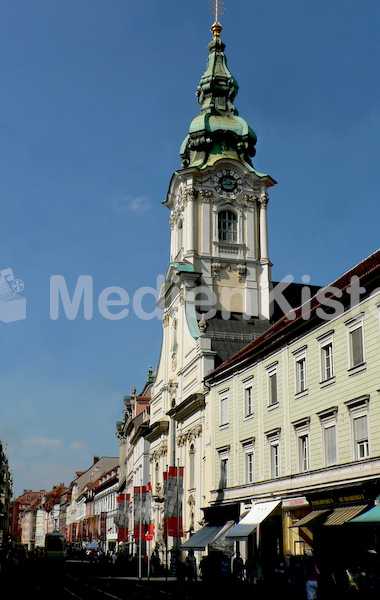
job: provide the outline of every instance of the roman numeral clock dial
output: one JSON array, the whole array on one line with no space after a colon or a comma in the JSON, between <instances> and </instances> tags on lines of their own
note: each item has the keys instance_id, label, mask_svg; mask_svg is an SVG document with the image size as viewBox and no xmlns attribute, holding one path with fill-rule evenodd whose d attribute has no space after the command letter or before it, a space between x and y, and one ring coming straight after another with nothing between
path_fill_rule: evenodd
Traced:
<instances>
[{"instance_id":1,"label":"roman numeral clock dial","mask_svg":"<svg viewBox=\"0 0 380 600\"><path fill-rule=\"evenodd\" d=\"M243 182L241 177L238 172L232 170L222 169L215 174L213 180L214 187L218 194L223 197L228 198L236 198L240 194L243 189Z\"/></svg>"}]
</instances>

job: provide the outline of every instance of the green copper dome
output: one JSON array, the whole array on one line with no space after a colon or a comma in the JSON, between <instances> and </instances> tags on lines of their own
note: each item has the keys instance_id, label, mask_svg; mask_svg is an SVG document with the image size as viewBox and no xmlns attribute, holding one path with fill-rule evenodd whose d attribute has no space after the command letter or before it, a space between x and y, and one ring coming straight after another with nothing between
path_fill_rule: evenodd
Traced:
<instances>
[{"instance_id":1,"label":"green copper dome","mask_svg":"<svg viewBox=\"0 0 380 600\"><path fill-rule=\"evenodd\" d=\"M231 158L237 160L252 168L250 157L255 155L256 134L246 121L238 116L238 112L233 103L239 86L227 67L227 61L224 54L225 44L220 40L219 35L214 35L214 39L209 45L210 52L207 63L207 68L201 79L196 93L198 101L201 107L201 113L191 122L188 135L182 144L180 151L183 167L196 166L200 169L210 165L222 158Z\"/></svg>"}]
</instances>

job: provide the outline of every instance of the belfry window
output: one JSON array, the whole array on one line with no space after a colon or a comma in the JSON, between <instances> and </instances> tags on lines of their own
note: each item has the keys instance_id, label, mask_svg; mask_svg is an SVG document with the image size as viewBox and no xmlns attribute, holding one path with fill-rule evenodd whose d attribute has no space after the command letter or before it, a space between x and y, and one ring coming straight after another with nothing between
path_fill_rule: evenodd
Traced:
<instances>
[{"instance_id":1,"label":"belfry window","mask_svg":"<svg viewBox=\"0 0 380 600\"><path fill-rule=\"evenodd\" d=\"M221 211L218 215L218 235L219 241L226 242L237 242L237 218L235 214L231 211Z\"/></svg>"}]
</instances>

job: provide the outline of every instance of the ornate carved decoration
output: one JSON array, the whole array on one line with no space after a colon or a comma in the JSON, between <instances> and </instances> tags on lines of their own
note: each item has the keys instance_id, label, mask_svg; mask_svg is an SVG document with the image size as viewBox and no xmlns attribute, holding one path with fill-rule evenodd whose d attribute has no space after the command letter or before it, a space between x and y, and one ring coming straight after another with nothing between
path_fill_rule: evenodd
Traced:
<instances>
[{"instance_id":1,"label":"ornate carved decoration","mask_svg":"<svg viewBox=\"0 0 380 600\"><path fill-rule=\"evenodd\" d=\"M257 198L256 196L252 195L244 195L242 202L243 206L253 208L256 206Z\"/></svg>"},{"instance_id":2,"label":"ornate carved decoration","mask_svg":"<svg viewBox=\"0 0 380 600\"><path fill-rule=\"evenodd\" d=\"M211 264L212 275L214 279L219 279L219 272L222 267L222 264L218 262L215 262Z\"/></svg>"},{"instance_id":3,"label":"ornate carved decoration","mask_svg":"<svg viewBox=\"0 0 380 600\"><path fill-rule=\"evenodd\" d=\"M202 314L202 318L199 322L198 325L201 332L201 335L204 336L207 328L208 324L204 317L204 314Z\"/></svg>"},{"instance_id":4,"label":"ornate carved decoration","mask_svg":"<svg viewBox=\"0 0 380 600\"><path fill-rule=\"evenodd\" d=\"M199 193L200 196L203 202L208 202L212 201L213 197L213 193L211 191L202 189Z\"/></svg>"}]
</instances>

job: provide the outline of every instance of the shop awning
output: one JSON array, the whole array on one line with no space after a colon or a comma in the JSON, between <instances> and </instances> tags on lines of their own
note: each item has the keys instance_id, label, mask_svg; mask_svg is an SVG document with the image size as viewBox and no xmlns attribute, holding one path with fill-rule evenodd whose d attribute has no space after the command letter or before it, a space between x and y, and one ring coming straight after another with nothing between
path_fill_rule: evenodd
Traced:
<instances>
[{"instance_id":1,"label":"shop awning","mask_svg":"<svg viewBox=\"0 0 380 600\"><path fill-rule=\"evenodd\" d=\"M308 527L316 524L320 524L324 521L328 514L332 511L328 509L322 510L316 510L312 511L290 526L293 527L304 527L302 526Z\"/></svg>"},{"instance_id":2,"label":"shop awning","mask_svg":"<svg viewBox=\"0 0 380 600\"><path fill-rule=\"evenodd\" d=\"M235 521L228 521L223 527L213 540L209 545L210 549L221 551L226 554L232 556L234 553L234 547L233 540L225 539L228 533L235 525Z\"/></svg>"},{"instance_id":3,"label":"shop awning","mask_svg":"<svg viewBox=\"0 0 380 600\"><path fill-rule=\"evenodd\" d=\"M246 541L248 537L254 530L261 523L278 507L281 501L275 501L257 503L242 520L226 534L226 540Z\"/></svg>"},{"instance_id":4,"label":"shop awning","mask_svg":"<svg viewBox=\"0 0 380 600\"><path fill-rule=\"evenodd\" d=\"M185 542L181 546L181 550L187 550L192 549L200 551L205 550L208 545L215 540L222 531L226 525L218 526L214 526L206 525L193 535Z\"/></svg>"},{"instance_id":5,"label":"shop awning","mask_svg":"<svg viewBox=\"0 0 380 600\"><path fill-rule=\"evenodd\" d=\"M367 508L367 505L357 505L353 506L348 506L335 508L327 517L323 524L325 526L332 526L341 525L354 518L360 513Z\"/></svg>"},{"instance_id":6,"label":"shop awning","mask_svg":"<svg viewBox=\"0 0 380 600\"><path fill-rule=\"evenodd\" d=\"M380 503L364 513L356 517L349 521L349 523L373 525L380 525Z\"/></svg>"}]
</instances>

